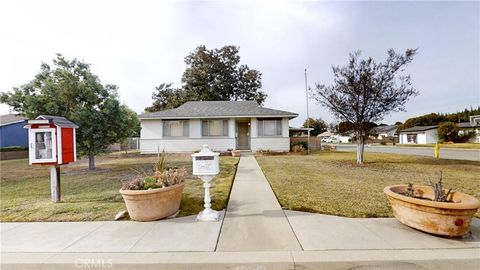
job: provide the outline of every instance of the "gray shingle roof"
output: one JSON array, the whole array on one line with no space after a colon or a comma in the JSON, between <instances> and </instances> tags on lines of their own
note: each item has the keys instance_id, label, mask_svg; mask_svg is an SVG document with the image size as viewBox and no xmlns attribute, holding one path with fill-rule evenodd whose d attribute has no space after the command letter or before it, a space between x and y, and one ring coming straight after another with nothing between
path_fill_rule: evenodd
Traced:
<instances>
[{"instance_id":1,"label":"gray shingle roof","mask_svg":"<svg viewBox=\"0 0 480 270\"><path fill-rule=\"evenodd\" d=\"M149 113L144 113L139 116L140 119L170 119L193 118L238 117L266 117L271 116L273 117L278 116L294 118L298 116L298 114L290 112L261 107L254 101L191 101L193 102L188 102L178 107L178 108Z\"/></svg>"},{"instance_id":2,"label":"gray shingle roof","mask_svg":"<svg viewBox=\"0 0 480 270\"><path fill-rule=\"evenodd\" d=\"M388 125L386 126L378 126L372 129L373 132L380 133L387 133L393 131L397 129L397 125Z\"/></svg>"},{"instance_id":3,"label":"gray shingle roof","mask_svg":"<svg viewBox=\"0 0 480 270\"><path fill-rule=\"evenodd\" d=\"M0 125L2 126L11 124L21 122L27 120L27 118L19 115L11 114L7 114L5 115L1 115L0 118Z\"/></svg>"},{"instance_id":4,"label":"gray shingle roof","mask_svg":"<svg viewBox=\"0 0 480 270\"><path fill-rule=\"evenodd\" d=\"M409 132L424 131L438 128L438 126L436 125L432 126L415 126L411 128L401 130L400 132Z\"/></svg>"},{"instance_id":5,"label":"gray shingle roof","mask_svg":"<svg viewBox=\"0 0 480 270\"><path fill-rule=\"evenodd\" d=\"M78 128L78 126L74 123L70 121L64 117L56 116L44 115L40 115L35 119L44 119L49 121L49 123L51 123L61 127L71 127Z\"/></svg>"}]
</instances>

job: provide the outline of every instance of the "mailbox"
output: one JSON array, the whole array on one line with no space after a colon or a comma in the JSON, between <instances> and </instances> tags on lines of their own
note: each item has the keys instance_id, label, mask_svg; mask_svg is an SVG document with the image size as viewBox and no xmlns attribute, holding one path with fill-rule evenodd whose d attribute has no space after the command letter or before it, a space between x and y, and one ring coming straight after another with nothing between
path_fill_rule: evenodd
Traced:
<instances>
[{"instance_id":1,"label":"mailbox","mask_svg":"<svg viewBox=\"0 0 480 270\"><path fill-rule=\"evenodd\" d=\"M28 124L24 127L29 129L29 164L55 165L61 165L76 161L76 142L75 129L79 127L72 122L63 117L44 115L40 115L34 120L29 120Z\"/></svg>"},{"instance_id":2,"label":"mailbox","mask_svg":"<svg viewBox=\"0 0 480 270\"><path fill-rule=\"evenodd\" d=\"M219 172L219 153L213 152L208 148L208 145L204 144L201 151L198 153L192 154L193 162L193 175L201 176L202 175L217 175Z\"/></svg>"}]
</instances>

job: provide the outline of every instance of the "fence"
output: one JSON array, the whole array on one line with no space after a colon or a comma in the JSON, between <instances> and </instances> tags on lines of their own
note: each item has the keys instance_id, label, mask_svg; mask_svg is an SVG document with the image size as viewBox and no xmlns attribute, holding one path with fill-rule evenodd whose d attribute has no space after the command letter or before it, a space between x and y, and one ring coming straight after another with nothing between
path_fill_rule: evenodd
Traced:
<instances>
[{"instance_id":1,"label":"fence","mask_svg":"<svg viewBox=\"0 0 480 270\"><path fill-rule=\"evenodd\" d=\"M123 144L117 143L111 144L113 145L108 146L108 150L111 151L130 150L139 150L140 148L140 138L138 137L129 137L131 138L127 138L125 142Z\"/></svg>"},{"instance_id":2,"label":"fence","mask_svg":"<svg viewBox=\"0 0 480 270\"><path fill-rule=\"evenodd\" d=\"M311 150L317 150L321 149L321 141L319 137L315 136L311 136L309 140ZM307 142L307 137L290 137L290 145L292 145L301 142Z\"/></svg>"}]
</instances>

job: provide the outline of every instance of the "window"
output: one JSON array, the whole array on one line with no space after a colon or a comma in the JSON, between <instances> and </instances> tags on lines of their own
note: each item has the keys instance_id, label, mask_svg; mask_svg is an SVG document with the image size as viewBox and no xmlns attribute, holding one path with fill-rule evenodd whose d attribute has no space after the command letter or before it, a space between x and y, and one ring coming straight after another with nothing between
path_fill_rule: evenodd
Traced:
<instances>
[{"instance_id":1,"label":"window","mask_svg":"<svg viewBox=\"0 0 480 270\"><path fill-rule=\"evenodd\" d=\"M202 136L228 136L228 120L218 119L220 120L202 120Z\"/></svg>"},{"instance_id":2,"label":"window","mask_svg":"<svg viewBox=\"0 0 480 270\"><path fill-rule=\"evenodd\" d=\"M258 122L258 136L282 136L282 119L259 119Z\"/></svg>"},{"instance_id":3,"label":"window","mask_svg":"<svg viewBox=\"0 0 480 270\"><path fill-rule=\"evenodd\" d=\"M412 143L416 144L417 142L417 134L407 134L407 143Z\"/></svg>"},{"instance_id":4,"label":"window","mask_svg":"<svg viewBox=\"0 0 480 270\"><path fill-rule=\"evenodd\" d=\"M53 154L52 151L52 132L36 132L35 135L35 158L38 159L51 159Z\"/></svg>"},{"instance_id":5,"label":"window","mask_svg":"<svg viewBox=\"0 0 480 270\"><path fill-rule=\"evenodd\" d=\"M163 123L163 136L166 137L188 137L189 131L189 129L188 120L174 120L176 121L168 120L164 120Z\"/></svg>"}]
</instances>

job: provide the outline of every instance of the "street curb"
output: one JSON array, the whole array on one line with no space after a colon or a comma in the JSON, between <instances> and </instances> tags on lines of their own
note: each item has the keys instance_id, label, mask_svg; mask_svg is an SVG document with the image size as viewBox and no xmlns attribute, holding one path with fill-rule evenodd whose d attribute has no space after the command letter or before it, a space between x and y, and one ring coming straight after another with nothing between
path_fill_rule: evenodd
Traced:
<instances>
[{"instance_id":1,"label":"street curb","mask_svg":"<svg viewBox=\"0 0 480 270\"><path fill-rule=\"evenodd\" d=\"M172 252L148 253L1 253L1 269L138 269L206 269L213 270L222 269L255 270L280 269L367 269L371 268L382 269L477 269L480 264L480 247L465 249L410 249L388 250L339 250L305 251L246 252Z\"/></svg>"}]
</instances>

